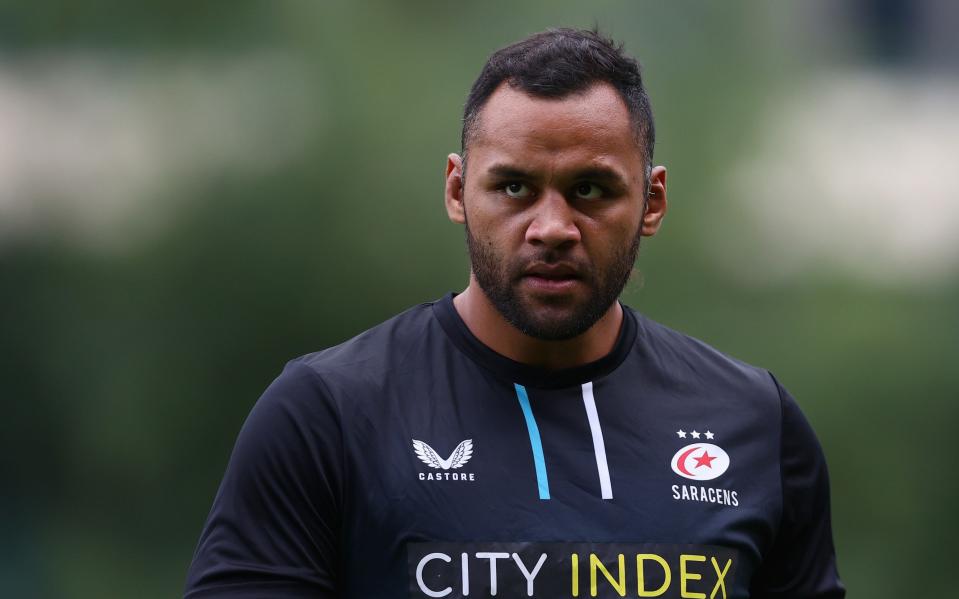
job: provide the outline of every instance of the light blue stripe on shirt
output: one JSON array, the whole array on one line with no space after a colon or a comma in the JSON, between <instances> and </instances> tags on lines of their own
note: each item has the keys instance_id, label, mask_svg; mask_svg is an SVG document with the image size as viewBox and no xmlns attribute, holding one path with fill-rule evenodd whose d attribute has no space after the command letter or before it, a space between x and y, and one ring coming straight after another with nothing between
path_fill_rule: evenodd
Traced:
<instances>
[{"instance_id":1,"label":"light blue stripe on shirt","mask_svg":"<svg viewBox=\"0 0 959 599\"><path fill-rule=\"evenodd\" d=\"M542 500L550 500L550 495L544 453L538 427L534 418L526 390L522 385L514 384L518 399L525 418L531 445L535 467L539 497Z\"/></svg>"}]
</instances>

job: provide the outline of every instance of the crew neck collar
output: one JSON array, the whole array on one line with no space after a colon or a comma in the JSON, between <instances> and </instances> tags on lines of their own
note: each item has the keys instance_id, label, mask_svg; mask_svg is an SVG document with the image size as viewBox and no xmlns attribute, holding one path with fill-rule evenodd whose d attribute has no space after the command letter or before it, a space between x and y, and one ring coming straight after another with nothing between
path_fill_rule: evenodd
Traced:
<instances>
[{"instance_id":1,"label":"crew neck collar","mask_svg":"<svg viewBox=\"0 0 959 599\"><path fill-rule=\"evenodd\" d=\"M626 357L635 341L637 329L636 319L631 310L623 306L623 319L615 345L607 355L593 362L565 369L552 370L515 361L498 353L477 339L462 320L453 303L454 293L450 293L433 304L433 313L452 342L471 359L501 379L535 388L558 388L579 385L602 377L616 369Z\"/></svg>"}]
</instances>

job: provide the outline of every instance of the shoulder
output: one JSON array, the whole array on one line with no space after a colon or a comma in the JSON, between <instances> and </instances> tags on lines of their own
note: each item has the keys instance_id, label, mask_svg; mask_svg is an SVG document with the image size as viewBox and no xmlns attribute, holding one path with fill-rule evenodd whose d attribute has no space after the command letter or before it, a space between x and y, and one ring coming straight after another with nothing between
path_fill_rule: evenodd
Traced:
<instances>
[{"instance_id":1,"label":"shoulder","mask_svg":"<svg viewBox=\"0 0 959 599\"><path fill-rule=\"evenodd\" d=\"M700 340L661 324L631 309L636 318L639 330L636 341L637 349L644 358L657 366L656 370L662 376L691 383L706 384L713 387L724 388L729 387L740 388L744 387L759 390L779 402L779 393L775 381L768 370L746 363L727 354Z\"/></svg>"},{"instance_id":2,"label":"shoulder","mask_svg":"<svg viewBox=\"0 0 959 599\"><path fill-rule=\"evenodd\" d=\"M429 341L428 331L436 326L434 320L432 309L433 302L426 302L415 306L375 326L340 344L296 358L294 362L305 365L320 375L331 374L344 370L357 371L361 368L365 371L377 371L399 365L413 358L412 352L418 347Z\"/></svg>"},{"instance_id":3,"label":"shoulder","mask_svg":"<svg viewBox=\"0 0 959 599\"><path fill-rule=\"evenodd\" d=\"M433 314L433 302L427 302L412 307L340 344L295 358L288 363L284 373L290 371L314 378L327 393L339 395L340 391L381 385L394 374L421 369L430 348L442 345L445 337Z\"/></svg>"},{"instance_id":4,"label":"shoulder","mask_svg":"<svg viewBox=\"0 0 959 599\"><path fill-rule=\"evenodd\" d=\"M343 419L351 409L381 396L378 392L398 375L415 369L423 354L422 345L431 343L429 330L434 327L430 302L416 306L338 345L291 359L263 393L253 408L244 427L253 433L270 438L284 437L275 431L299 431L325 435L333 433L340 436Z\"/></svg>"},{"instance_id":5,"label":"shoulder","mask_svg":"<svg viewBox=\"0 0 959 599\"><path fill-rule=\"evenodd\" d=\"M762 437L777 443L781 449L783 477L801 479L806 470L824 468L822 450L812 428L796 401L771 372L732 357L701 341L656 322L634 311L640 331L637 337L637 351L650 366L645 374L655 378L671 397L689 397L702 399L740 423L760 424L766 432Z\"/></svg>"}]
</instances>

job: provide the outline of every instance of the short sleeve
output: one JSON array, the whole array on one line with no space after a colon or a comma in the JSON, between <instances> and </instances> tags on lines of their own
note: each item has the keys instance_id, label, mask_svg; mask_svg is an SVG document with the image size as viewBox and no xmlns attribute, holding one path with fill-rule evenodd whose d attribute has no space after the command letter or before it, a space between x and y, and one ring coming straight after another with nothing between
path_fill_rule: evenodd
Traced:
<instances>
[{"instance_id":1,"label":"short sleeve","mask_svg":"<svg viewBox=\"0 0 959 599\"><path fill-rule=\"evenodd\" d=\"M814 432L793 398L774 380L780 396L782 411L781 446L782 510L781 524L772 548L764 557L763 562L752 583L751 596L757 599L842 599L846 594L838 575L831 526L828 472L823 452Z\"/></svg>"},{"instance_id":2,"label":"short sleeve","mask_svg":"<svg viewBox=\"0 0 959 599\"><path fill-rule=\"evenodd\" d=\"M227 597L332 598L337 596L338 547L342 490L342 435L337 410L318 375L308 366L296 360L289 362L281 375L271 384L253 408L241 430L201 536L188 574L185 594L187 598Z\"/></svg>"}]
</instances>

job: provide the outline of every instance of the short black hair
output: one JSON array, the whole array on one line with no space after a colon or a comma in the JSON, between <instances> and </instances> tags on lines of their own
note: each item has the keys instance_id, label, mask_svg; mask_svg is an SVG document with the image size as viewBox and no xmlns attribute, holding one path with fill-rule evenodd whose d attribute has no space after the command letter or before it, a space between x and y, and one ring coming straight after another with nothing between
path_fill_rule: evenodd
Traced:
<instances>
[{"instance_id":1,"label":"short black hair","mask_svg":"<svg viewBox=\"0 0 959 599\"><path fill-rule=\"evenodd\" d=\"M559 98L585 90L597 83L604 82L613 86L627 106L638 143L645 151L645 170L647 180L651 169L655 137L652 109L641 76L641 67L638 61L624 53L622 45L618 45L595 30L581 30L566 28L553 28L530 36L495 52L489 58L472 86L465 105L461 141L465 161L468 142L475 132L480 111L494 91L505 81L512 87L534 96L550 98Z\"/></svg>"}]
</instances>

